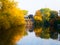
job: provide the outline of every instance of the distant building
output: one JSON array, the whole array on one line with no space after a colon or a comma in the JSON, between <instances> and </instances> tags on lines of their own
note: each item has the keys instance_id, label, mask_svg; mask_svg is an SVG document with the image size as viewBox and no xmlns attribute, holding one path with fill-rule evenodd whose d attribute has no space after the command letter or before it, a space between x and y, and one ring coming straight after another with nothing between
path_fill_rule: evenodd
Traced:
<instances>
[{"instance_id":1,"label":"distant building","mask_svg":"<svg viewBox=\"0 0 60 45\"><path fill-rule=\"evenodd\" d=\"M34 20L33 15L28 15L30 16L26 16L24 17L26 22L26 28L30 31L32 32L33 30L33 26Z\"/></svg>"},{"instance_id":2,"label":"distant building","mask_svg":"<svg viewBox=\"0 0 60 45\"><path fill-rule=\"evenodd\" d=\"M31 14L28 16L29 20L30 18L33 23L34 21L34 19L32 14Z\"/></svg>"}]
</instances>

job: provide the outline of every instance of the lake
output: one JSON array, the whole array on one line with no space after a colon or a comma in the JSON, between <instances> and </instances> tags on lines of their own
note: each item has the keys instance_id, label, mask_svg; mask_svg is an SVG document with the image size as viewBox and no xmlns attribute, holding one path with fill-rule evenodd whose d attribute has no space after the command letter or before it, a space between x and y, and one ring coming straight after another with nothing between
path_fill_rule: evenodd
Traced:
<instances>
[{"instance_id":1,"label":"lake","mask_svg":"<svg viewBox=\"0 0 60 45\"><path fill-rule=\"evenodd\" d=\"M49 28L45 28L39 27L41 28L35 28L34 31L31 32L30 33L28 28L27 31L28 35L24 36L22 39L17 42L17 45L60 45L60 35L57 31L56 32L54 28L54 30L48 27ZM53 30L53 31L52 32L52 30Z\"/></svg>"}]
</instances>

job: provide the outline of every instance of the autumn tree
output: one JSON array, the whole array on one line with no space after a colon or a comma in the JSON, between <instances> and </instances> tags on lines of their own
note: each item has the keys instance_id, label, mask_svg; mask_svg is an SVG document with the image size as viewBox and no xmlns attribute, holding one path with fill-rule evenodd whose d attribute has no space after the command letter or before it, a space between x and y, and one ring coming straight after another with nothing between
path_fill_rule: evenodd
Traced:
<instances>
[{"instance_id":1,"label":"autumn tree","mask_svg":"<svg viewBox=\"0 0 60 45\"><path fill-rule=\"evenodd\" d=\"M26 29L23 28L23 30L21 29L22 25L24 28L25 22L24 15L28 14L27 13L27 11L25 10L21 10L21 9L17 7L16 2L15 4L14 0L9 1L11 0L0 0L0 45L14 45L15 42L18 41L18 40L15 41L15 38L19 37L23 37L21 36L22 32L25 33L22 31ZM17 35L17 33L18 33L18 34ZM23 35L24 35L25 34L23 34Z\"/></svg>"},{"instance_id":2,"label":"autumn tree","mask_svg":"<svg viewBox=\"0 0 60 45\"><path fill-rule=\"evenodd\" d=\"M57 23L58 30L57 30L60 34L60 16L58 16Z\"/></svg>"},{"instance_id":3,"label":"autumn tree","mask_svg":"<svg viewBox=\"0 0 60 45\"><path fill-rule=\"evenodd\" d=\"M49 16L50 19L49 20L50 26L56 29L57 31L57 26L58 16L58 12L53 10L51 10L50 13L50 18Z\"/></svg>"},{"instance_id":4,"label":"autumn tree","mask_svg":"<svg viewBox=\"0 0 60 45\"><path fill-rule=\"evenodd\" d=\"M41 8L41 9L36 11L35 15L34 15L34 18L36 23L35 24L40 26L40 24L42 24L42 26L49 27L50 26L50 24L52 24L54 22L55 25L57 23L57 18L58 18L58 12L54 10L52 10L48 8ZM54 21L52 22L52 21ZM51 22L51 23L50 23Z\"/></svg>"},{"instance_id":5,"label":"autumn tree","mask_svg":"<svg viewBox=\"0 0 60 45\"><path fill-rule=\"evenodd\" d=\"M48 27L49 25L49 21L50 17L49 19L50 13L50 9L48 8L41 8L40 10L42 14L42 18L43 26Z\"/></svg>"},{"instance_id":6,"label":"autumn tree","mask_svg":"<svg viewBox=\"0 0 60 45\"><path fill-rule=\"evenodd\" d=\"M60 16L58 16L58 24L60 24Z\"/></svg>"},{"instance_id":7,"label":"autumn tree","mask_svg":"<svg viewBox=\"0 0 60 45\"><path fill-rule=\"evenodd\" d=\"M43 20L45 20L43 19L49 20L50 13L50 9L48 8L42 8L41 10L40 8L41 14L42 12Z\"/></svg>"},{"instance_id":8,"label":"autumn tree","mask_svg":"<svg viewBox=\"0 0 60 45\"><path fill-rule=\"evenodd\" d=\"M59 20L60 20L60 17L58 16L58 12L54 10L52 10L48 8L41 8L40 10L36 11L34 18L35 19L35 25L36 25L36 27L38 27L38 29L35 30L35 33L38 37L45 38L45 39L49 39L50 37L54 39L57 39L57 35L58 35L57 32L60 32L59 30L60 30L59 26L60 27L60 21ZM42 31L40 32L40 30L38 31L40 24L42 25ZM51 28L49 28L50 26ZM59 29L59 30L58 29ZM56 35L56 36L55 36ZM54 37L53 36L54 36Z\"/></svg>"},{"instance_id":9,"label":"autumn tree","mask_svg":"<svg viewBox=\"0 0 60 45\"><path fill-rule=\"evenodd\" d=\"M50 10L49 8L41 8L40 10L36 11L34 18L36 23L38 24L36 25L39 25L48 26L49 24L48 20L49 22Z\"/></svg>"},{"instance_id":10,"label":"autumn tree","mask_svg":"<svg viewBox=\"0 0 60 45\"><path fill-rule=\"evenodd\" d=\"M35 27L37 26L41 26L42 24L42 12L41 14L40 10L37 10L34 16L35 23L34 21Z\"/></svg>"}]
</instances>

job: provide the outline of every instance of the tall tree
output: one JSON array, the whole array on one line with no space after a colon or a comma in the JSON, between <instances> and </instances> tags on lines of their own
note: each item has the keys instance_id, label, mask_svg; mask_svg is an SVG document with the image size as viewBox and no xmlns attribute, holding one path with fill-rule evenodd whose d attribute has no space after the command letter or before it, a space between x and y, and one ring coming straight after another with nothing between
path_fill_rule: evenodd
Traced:
<instances>
[{"instance_id":1,"label":"tall tree","mask_svg":"<svg viewBox=\"0 0 60 45\"><path fill-rule=\"evenodd\" d=\"M21 38L21 32L23 32L23 30L19 27L24 26L25 22L24 15L28 14L27 13L27 12L28 11L19 9L14 1L15 0L0 0L0 45L14 45L12 43L13 43L14 37L16 37L20 34L19 38L20 36ZM18 35L17 33L18 31ZM21 29L21 30L20 31L20 29ZM10 44L10 43L11 43L11 44Z\"/></svg>"},{"instance_id":2,"label":"tall tree","mask_svg":"<svg viewBox=\"0 0 60 45\"><path fill-rule=\"evenodd\" d=\"M40 10L37 10L34 16L35 23L34 21L35 28L36 27L38 26L38 27L42 26L42 12L41 14Z\"/></svg>"}]
</instances>

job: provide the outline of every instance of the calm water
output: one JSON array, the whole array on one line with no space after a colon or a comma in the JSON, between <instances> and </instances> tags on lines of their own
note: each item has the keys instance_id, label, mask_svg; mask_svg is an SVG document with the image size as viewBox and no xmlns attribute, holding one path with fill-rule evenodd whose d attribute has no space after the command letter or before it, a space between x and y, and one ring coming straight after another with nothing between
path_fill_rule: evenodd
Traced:
<instances>
[{"instance_id":1,"label":"calm water","mask_svg":"<svg viewBox=\"0 0 60 45\"><path fill-rule=\"evenodd\" d=\"M46 28L46 29L45 28L37 28L37 29L34 29L35 31L31 32L27 31L28 35L25 36L22 39L17 42L17 45L60 45L60 41L59 40L60 40L60 34L57 33L57 32L54 31L46 31L46 30L49 30L49 28ZM42 33L40 33L42 29L45 29L45 31L42 31ZM52 30L50 29L50 30ZM38 30L36 31L36 30ZM46 33L47 33L47 34ZM48 35L48 36L47 36Z\"/></svg>"}]
</instances>

